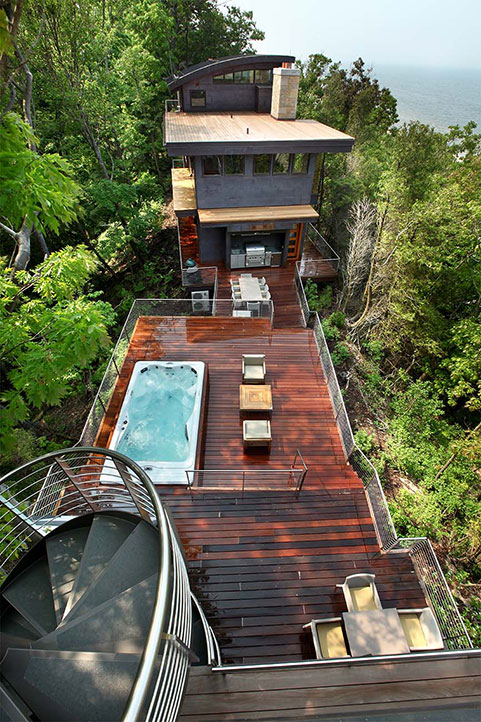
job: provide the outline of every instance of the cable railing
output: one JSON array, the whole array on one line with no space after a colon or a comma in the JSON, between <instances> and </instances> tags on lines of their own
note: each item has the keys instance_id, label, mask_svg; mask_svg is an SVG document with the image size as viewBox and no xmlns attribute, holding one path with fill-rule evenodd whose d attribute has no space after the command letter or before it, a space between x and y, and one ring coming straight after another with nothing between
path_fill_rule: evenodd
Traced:
<instances>
[{"instance_id":1,"label":"cable railing","mask_svg":"<svg viewBox=\"0 0 481 722\"><path fill-rule=\"evenodd\" d=\"M356 444L335 371L319 317L316 312L313 330L320 360L324 373L346 459L362 480L380 548L385 552L405 551L409 554L426 597L437 619L446 647L453 650L472 648L471 640L430 542L425 538L416 538L406 539L398 538L396 532L377 470Z\"/></svg>"},{"instance_id":2,"label":"cable railing","mask_svg":"<svg viewBox=\"0 0 481 722\"><path fill-rule=\"evenodd\" d=\"M308 223L306 233L307 237L323 258L322 263L326 262L336 271L338 270L340 257L318 230L310 223Z\"/></svg>"},{"instance_id":3,"label":"cable railing","mask_svg":"<svg viewBox=\"0 0 481 722\"><path fill-rule=\"evenodd\" d=\"M299 450L297 452L289 469L254 469L250 468L244 469L202 469L186 470L187 483L190 487L195 486L228 490L251 491L260 490L264 491L273 490L292 490L299 493L302 489L308 468Z\"/></svg>"},{"instance_id":4,"label":"cable railing","mask_svg":"<svg viewBox=\"0 0 481 722\"><path fill-rule=\"evenodd\" d=\"M98 433L104 416L107 411L131 341L139 318L144 316L171 319L179 317L200 317L233 318L235 309L232 299L220 299L214 298L201 300L189 299L138 299L133 303L118 339L90 411L81 435L80 444L85 445L95 445ZM262 320L268 320L272 326L273 308L273 301L265 301L260 305L259 316L252 318ZM217 293L215 285L213 293Z\"/></svg>"},{"instance_id":5,"label":"cable railing","mask_svg":"<svg viewBox=\"0 0 481 722\"><path fill-rule=\"evenodd\" d=\"M300 263L302 262L297 261L295 265L294 276L299 305L301 309L304 327L307 327L309 324L311 313L309 305L307 299L303 282L303 278L301 274Z\"/></svg>"},{"instance_id":6,"label":"cable railing","mask_svg":"<svg viewBox=\"0 0 481 722\"><path fill-rule=\"evenodd\" d=\"M157 527L159 534L159 575L149 631L135 680L121 722L172 722L176 719L186 682L191 653L192 613L189 582L183 551L166 506L161 502L149 477L135 462L118 452L90 447L78 447L53 452L20 467L1 479L0 514L0 564L4 573L8 573L15 562L37 541L48 534L57 519L65 520L99 511L118 510L136 514ZM39 495L49 501L45 505ZM54 508L51 502L56 497Z\"/></svg>"}]
</instances>

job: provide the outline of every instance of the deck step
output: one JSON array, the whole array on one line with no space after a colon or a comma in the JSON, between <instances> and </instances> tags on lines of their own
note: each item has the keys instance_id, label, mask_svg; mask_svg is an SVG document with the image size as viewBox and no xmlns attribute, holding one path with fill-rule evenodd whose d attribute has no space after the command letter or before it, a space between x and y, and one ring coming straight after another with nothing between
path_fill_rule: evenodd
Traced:
<instances>
[{"instance_id":1,"label":"deck step","mask_svg":"<svg viewBox=\"0 0 481 722\"><path fill-rule=\"evenodd\" d=\"M152 615L158 576L155 574L124 591L116 597L91 610L88 614L74 619L60 626L56 630L33 643L33 647L37 649L83 650L105 650L110 647L109 651L117 649L119 640L146 638L150 625Z\"/></svg>"},{"instance_id":2,"label":"deck step","mask_svg":"<svg viewBox=\"0 0 481 722\"><path fill-rule=\"evenodd\" d=\"M52 593L48 563L46 557L42 558L34 562L9 584L2 592L4 598L42 635L52 631L56 626L56 617Z\"/></svg>"},{"instance_id":3,"label":"deck step","mask_svg":"<svg viewBox=\"0 0 481 722\"><path fill-rule=\"evenodd\" d=\"M88 613L95 608L149 577L158 569L158 539L155 531L148 523L140 522L117 550L103 570L96 578L82 597L64 618L65 623Z\"/></svg>"},{"instance_id":4,"label":"deck step","mask_svg":"<svg viewBox=\"0 0 481 722\"><path fill-rule=\"evenodd\" d=\"M90 531L90 527L79 527L54 535L46 540L47 555L50 571L53 598L57 621L61 621L65 608L77 574L86 542Z\"/></svg>"},{"instance_id":5,"label":"deck step","mask_svg":"<svg viewBox=\"0 0 481 722\"><path fill-rule=\"evenodd\" d=\"M38 719L53 722L77 721L104 722L121 719L139 665L140 655L70 651L9 649L2 665L2 671L5 677L35 714Z\"/></svg>"},{"instance_id":6,"label":"deck step","mask_svg":"<svg viewBox=\"0 0 481 722\"><path fill-rule=\"evenodd\" d=\"M104 569L106 565L135 528L135 523L115 516L107 515L97 515L93 520L74 584L63 614L64 619Z\"/></svg>"}]
</instances>

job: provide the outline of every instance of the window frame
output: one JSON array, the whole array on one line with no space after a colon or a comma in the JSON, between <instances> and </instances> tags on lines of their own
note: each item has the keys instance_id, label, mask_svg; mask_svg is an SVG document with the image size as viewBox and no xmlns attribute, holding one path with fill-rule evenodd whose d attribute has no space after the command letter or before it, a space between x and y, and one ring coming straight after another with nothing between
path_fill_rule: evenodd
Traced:
<instances>
[{"instance_id":1,"label":"window frame","mask_svg":"<svg viewBox=\"0 0 481 722\"><path fill-rule=\"evenodd\" d=\"M191 88L189 97L190 99L190 107L193 108L205 108L207 105L207 94L205 89L192 89ZM203 104L198 104L191 102L193 101L193 97L194 93L203 94Z\"/></svg>"},{"instance_id":2,"label":"window frame","mask_svg":"<svg viewBox=\"0 0 481 722\"><path fill-rule=\"evenodd\" d=\"M216 154L212 155L201 155L202 173L202 177L220 177L224 175L224 169L223 156L221 155ZM205 158L218 158L220 162L219 161L219 166L220 170L219 173L205 173Z\"/></svg>"},{"instance_id":3,"label":"window frame","mask_svg":"<svg viewBox=\"0 0 481 722\"><path fill-rule=\"evenodd\" d=\"M309 174L310 157L311 153L293 153L291 159L291 174L298 176L304 176ZM295 171L295 160L296 156L300 156L301 155L307 157L306 166L306 171Z\"/></svg>"},{"instance_id":4,"label":"window frame","mask_svg":"<svg viewBox=\"0 0 481 722\"><path fill-rule=\"evenodd\" d=\"M223 176L245 176L245 168L246 164L245 159L245 155L241 154L226 154L223 158ZM242 172L227 172L226 167L226 158L242 158Z\"/></svg>"},{"instance_id":5,"label":"window frame","mask_svg":"<svg viewBox=\"0 0 481 722\"><path fill-rule=\"evenodd\" d=\"M273 163L273 154L265 153L259 153L257 154L253 154L253 175L256 176L267 176L272 175ZM256 158L262 156L268 156L270 159L269 171L267 172L256 172L255 168L256 162Z\"/></svg>"},{"instance_id":6,"label":"window frame","mask_svg":"<svg viewBox=\"0 0 481 722\"><path fill-rule=\"evenodd\" d=\"M273 72L272 68L270 69L255 69L254 72L254 82L255 84L264 86L268 87L272 85L273 81ZM263 73L265 72L269 73L269 80L266 82L262 81L258 81L257 77L257 73Z\"/></svg>"},{"instance_id":7,"label":"window frame","mask_svg":"<svg viewBox=\"0 0 481 722\"><path fill-rule=\"evenodd\" d=\"M291 171L291 154L283 152L279 153L272 154L272 165L271 163L272 171L272 175L283 176L290 175ZM276 156L287 156L287 170L283 171L275 171Z\"/></svg>"}]
</instances>

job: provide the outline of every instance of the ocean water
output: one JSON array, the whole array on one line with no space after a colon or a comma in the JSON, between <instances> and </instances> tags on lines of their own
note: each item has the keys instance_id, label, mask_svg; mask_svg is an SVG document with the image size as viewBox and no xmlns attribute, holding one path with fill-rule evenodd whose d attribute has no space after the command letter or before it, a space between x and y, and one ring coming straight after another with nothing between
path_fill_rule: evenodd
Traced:
<instances>
[{"instance_id":1,"label":"ocean water","mask_svg":"<svg viewBox=\"0 0 481 722\"><path fill-rule=\"evenodd\" d=\"M481 69L470 70L405 66L393 66L373 63L373 75L379 80L381 87L388 87L398 102L398 114L401 122L418 121L434 126L439 131L447 131L450 125L464 125L471 120L477 123L477 132L481 134Z\"/></svg>"}]
</instances>

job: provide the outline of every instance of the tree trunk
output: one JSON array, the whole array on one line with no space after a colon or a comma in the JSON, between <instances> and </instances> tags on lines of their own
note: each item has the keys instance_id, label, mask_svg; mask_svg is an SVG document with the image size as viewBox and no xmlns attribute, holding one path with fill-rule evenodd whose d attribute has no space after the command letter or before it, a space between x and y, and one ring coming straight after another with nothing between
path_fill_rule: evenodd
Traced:
<instances>
[{"instance_id":1,"label":"tree trunk","mask_svg":"<svg viewBox=\"0 0 481 722\"><path fill-rule=\"evenodd\" d=\"M84 132L84 136L94 152L100 167L104 176L107 180L111 180L110 176L105 165L100 148L96 140L88 119L85 113L82 110L81 115L81 120Z\"/></svg>"},{"instance_id":2,"label":"tree trunk","mask_svg":"<svg viewBox=\"0 0 481 722\"><path fill-rule=\"evenodd\" d=\"M31 244L30 242L32 229L32 225L27 223L25 218L19 232L18 231L17 240L18 249L14 260L13 267L17 270L25 270L30 260L30 254Z\"/></svg>"},{"instance_id":3,"label":"tree trunk","mask_svg":"<svg viewBox=\"0 0 481 722\"><path fill-rule=\"evenodd\" d=\"M43 234L41 230L36 226L34 226L34 233L45 259L49 257L50 253Z\"/></svg>"}]
</instances>

